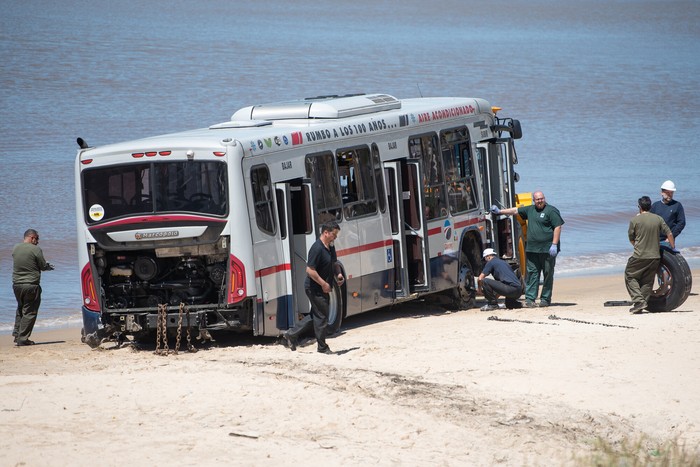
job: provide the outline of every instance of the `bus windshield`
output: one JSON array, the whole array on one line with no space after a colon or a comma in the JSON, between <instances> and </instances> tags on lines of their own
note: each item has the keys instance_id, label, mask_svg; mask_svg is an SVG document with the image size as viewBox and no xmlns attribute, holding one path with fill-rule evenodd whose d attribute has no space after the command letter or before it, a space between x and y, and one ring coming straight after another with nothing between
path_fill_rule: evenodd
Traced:
<instances>
[{"instance_id":1,"label":"bus windshield","mask_svg":"<svg viewBox=\"0 0 700 467\"><path fill-rule=\"evenodd\" d=\"M180 161L172 162L145 163L88 169L83 172L83 195L86 221L91 224L123 216L185 211L222 216L228 213L226 167L224 162L206 161Z\"/></svg>"}]
</instances>

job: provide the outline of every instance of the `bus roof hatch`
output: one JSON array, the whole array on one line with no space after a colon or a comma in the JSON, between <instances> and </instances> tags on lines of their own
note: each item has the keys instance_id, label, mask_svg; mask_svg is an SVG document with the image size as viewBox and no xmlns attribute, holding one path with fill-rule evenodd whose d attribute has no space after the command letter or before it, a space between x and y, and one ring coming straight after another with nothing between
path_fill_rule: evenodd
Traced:
<instances>
[{"instance_id":1,"label":"bus roof hatch","mask_svg":"<svg viewBox=\"0 0 700 467\"><path fill-rule=\"evenodd\" d=\"M335 119L360 115L401 108L401 102L394 97L386 94L373 94L369 95L335 96L326 96L282 103L248 106L237 111L231 116L231 121L258 120L313 119Z\"/></svg>"}]
</instances>

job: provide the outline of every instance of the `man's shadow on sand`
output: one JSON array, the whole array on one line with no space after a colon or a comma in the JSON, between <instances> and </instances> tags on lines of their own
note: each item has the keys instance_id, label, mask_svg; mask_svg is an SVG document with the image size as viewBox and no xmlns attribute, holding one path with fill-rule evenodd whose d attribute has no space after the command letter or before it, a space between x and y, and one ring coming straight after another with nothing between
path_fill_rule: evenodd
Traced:
<instances>
[{"instance_id":1,"label":"man's shadow on sand","mask_svg":"<svg viewBox=\"0 0 700 467\"><path fill-rule=\"evenodd\" d=\"M21 348L28 347L34 347L42 345L49 345L62 344L67 342L63 340L59 340L57 341L51 341L39 342L35 341L35 343L30 345L26 345L20 346L15 345L15 347L23 347Z\"/></svg>"}]
</instances>

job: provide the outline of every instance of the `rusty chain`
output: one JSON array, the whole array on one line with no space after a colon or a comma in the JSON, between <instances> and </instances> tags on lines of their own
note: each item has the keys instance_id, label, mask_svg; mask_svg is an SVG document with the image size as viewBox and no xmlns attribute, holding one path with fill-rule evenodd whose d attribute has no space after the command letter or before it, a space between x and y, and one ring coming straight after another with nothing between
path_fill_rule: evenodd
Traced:
<instances>
[{"instance_id":1,"label":"rusty chain","mask_svg":"<svg viewBox=\"0 0 700 467\"><path fill-rule=\"evenodd\" d=\"M167 334L167 304L162 304L158 305L158 312L156 322L156 348L154 353L157 355L168 355L171 353L177 355L180 349L181 341L183 318L183 312L186 316L187 322L187 350L190 352L195 352L197 351L191 341L190 310L186 307L185 303L181 302L179 308L175 347L171 352L168 347ZM161 350L161 341L164 347Z\"/></svg>"},{"instance_id":2,"label":"rusty chain","mask_svg":"<svg viewBox=\"0 0 700 467\"><path fill-rule=\"evenodd\" d=\"M156 355L160 355L167 354L165 350L161 350L161 338L164 343L166 349L167 349L167 334L165 326L161 326L161 322L165 323L164 317L167 312L167 304L158 304L158 310L156 320L156 348L154 352Z\"/></svg>"},{"instance_id":3,"label":"rusty chain","mask_svg":"<svg viewBox=\"0 0 700 467\"><path fill-rule=\"evenodd\" d=\"M607 327L616 327L630 329L636 329L635 327L623 325L619 325L599 322L593 322L575 319L571 318L559 317L553 314L548 317L548 319L553 320L564 320L576 323L596 325L599 325Z\"/></svg>"},{"instance_id":4,"label":"rusty chain","mask_svg":"<svg viewBox=\"0 0 700 467\"><path fill-rule=\"evenodd\" d=\"M181 302L179 307L178 318L178 323L176 337L176 345L174 350L174 354L178 354L180 346L181 338L181 330L182 326L183 314L184 303Z\"/></svg>"}]
</instances>

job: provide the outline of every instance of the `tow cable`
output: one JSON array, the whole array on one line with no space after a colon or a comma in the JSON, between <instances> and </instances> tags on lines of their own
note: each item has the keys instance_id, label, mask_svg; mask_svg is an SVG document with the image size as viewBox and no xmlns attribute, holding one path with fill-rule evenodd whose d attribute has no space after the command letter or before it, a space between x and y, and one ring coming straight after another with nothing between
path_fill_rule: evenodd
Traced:
<instances>
[{"instance_id":1,"label":"tow cable","mask_svg":"<svg viewBox=\"0 0 700 467\"><path fill-rule=\"evenodd\" d=\"M635 329L634 327L630 326L610 324L608 323L602 323L592 322L570 318L562 318L555 315L549 315L548 319L553 320L563 320L572 322L576 323L596 325L600 325L608 327L618 327L630 329ZM493 315L486 318L489 320L504 322L516 322L532 324L558 325L558 323L551 323L547 322L526 320L503 318L499 318L498 316Z\"/></svg>"},{"instance_id":2,"label":"tow cable","mask_svg":"<svg viewBox=\"0 0 700 467\"><path fill-rule=\"evenodd\" d=\"M599 325L609 327L617 327L629 329L636 329L635 327L623 325L618 325L606 323L593 322L581 320L570 318L562 318L555 315L550 315L548 318L552 320L564 320L577 323L586 324Z\"/></svg>"},{"instance_id":3,"label":"tow cable","mask_svg":"<svg viewBox=\"0 0 700 467\"><path fill-rule=\"evenodd\" d=\"M505 322L518 322L532 324L558 325L558 323L551 323L538 321L522 320L518 319L500 318L497 316L493 315L486 318L489 320Z\"/></svg>"}]
</instances>

